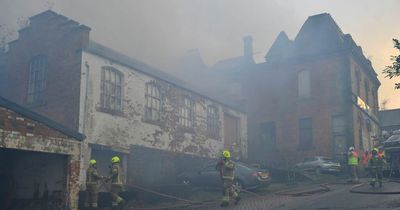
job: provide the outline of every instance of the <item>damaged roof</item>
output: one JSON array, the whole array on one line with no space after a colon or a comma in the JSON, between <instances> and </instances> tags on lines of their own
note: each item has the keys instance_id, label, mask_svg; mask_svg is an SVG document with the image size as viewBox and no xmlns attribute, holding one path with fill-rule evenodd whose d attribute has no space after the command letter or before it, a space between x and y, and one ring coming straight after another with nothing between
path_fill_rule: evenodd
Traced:
<instances>
[{"instance_id":1,"label":"damaged roof","mask_svg":"<svg viewBox=\"0 0 400 210\"><path fill-rule=\"evenodd\" d=\"M286 62L292 60L307 58L316 58L316 56L321 56L336 52L345 52L343 51L351 52L364 68L367 74L369 74L374 82L379 86L381 84L377 78L377 75L371 64L371 61L365 57L361 47L356 44L350 34L344 34L338 25L329 13L322 13L317 15L309 16L297 34L294 40L291 40L287 37L286 33L282 31L275 40L265 56L267 62Z\"/></svg>"},{"instance_id":2,"label":"damaged roof","mask_svg":"<svg viewBox=\"0 0 400 210\"><path fill-rule=\"evenodd\" d=\"M236 110L241 112L245 112L240 106L236 104L220 98L215 96L210 93L206 93L202 91L197 89L191 85L168 74L163 71L149 65L133 58L118 52L112 49L94 41L90 39L88 47L84 50L90 53L103 57L127 67L155 78L169 83L198 94L208 99L219 103Z\"/></svg>"},{"instance_id":3,"label":"damaged roof","mask_svg":"<svg viewBox=\"0 0 400 210\"><path fill-rule=\"evenodd\" d=\"M0 96L0 106L13 111L25 117L26 117L43 124L68 136L78 140L83 141L86 137L86 136L78 132L68 128L44 116L30 110L29 109L10 101Z\"/></svg>"}]
</instances>

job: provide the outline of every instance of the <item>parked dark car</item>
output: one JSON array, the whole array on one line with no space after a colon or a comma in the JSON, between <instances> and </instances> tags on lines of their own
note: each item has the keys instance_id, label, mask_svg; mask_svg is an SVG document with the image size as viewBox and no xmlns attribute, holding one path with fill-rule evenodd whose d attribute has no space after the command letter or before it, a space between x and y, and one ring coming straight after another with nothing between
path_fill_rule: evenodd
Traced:
<instances>
[{"instance_id":1,"label":"parked dark car","mask_svg":"<svg viewBox=\"0 0 400 210\"><path fill-rule=\"evenodd\" d=\"M258 169L251 166L236 162L236 167L234 180L235 184L238 188L249 189L254 189L261 186L267 186L271 183L271 178L269 172L263 169ZM190 186L215 187L222 187L222 184L220 176L219 171L216 170L216 164L214 163L205 166L199 170L186 171L179 175L177 178L178 183Z\"/></svg>"},{"instance_id":2,"label":"parked dark car","mask_svg":"<svg viewBox=\"0 0 400 210\"><path fill-rule=\"evenodd\" d=\"M314 157L306 158L303 162L296 164L296 167L302 170L307 171L313 171L317 173L338 173L341 171L341 167L340 163L334 161L330 158L320 156L316 156Z\"/></svg>"}]
</instances>

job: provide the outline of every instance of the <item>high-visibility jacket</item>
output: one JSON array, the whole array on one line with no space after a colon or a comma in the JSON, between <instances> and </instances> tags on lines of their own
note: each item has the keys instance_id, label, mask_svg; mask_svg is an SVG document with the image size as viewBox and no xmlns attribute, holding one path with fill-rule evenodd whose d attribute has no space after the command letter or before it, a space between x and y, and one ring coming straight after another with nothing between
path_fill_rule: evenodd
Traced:
<instances>
[{"instance_id":1,"label":"high-visibility jacket","mask_svg":"<svg viewBox=\"0 0 400 210\"><path fill-rule=\"evenodd\" d=\"M96 185L98 184L98 180L100 180L102 178L98 173L96 168L92 166L89 166L88 170L87 168L86 179L86 184L89 185Z\"/></svg>"},{"instance_id":2,"label":"high-visibility jacket","mask_svg":"<svg viewBox=\"0 0 400 210\"><path fill-rule=\"evenodd\" d=\"M385 152L383 151L382 151L378 152L378 154L379 158L383 158L384 160L385 156Z\"/></svg>"},{"instance_id":3,"label":"high-visibility jacket","mask_svg":"<svg viewBox=\"0 0 400 210\"><path fill-rule=\"evenodd\" d=\"M221 178L224 180L234 180L235 163L233 161L225 159L223 162L223 164L221 170Z\"/></svg>"},{"instance_id":4,"label":"high-visibility jacket","mask_svg":"<svg viewBox=\"0 0 400 210\"><path fill-rule=\"evenodd\" d=\"M357 166L358 164L358 153L355 151L351 151L353 152L349 152L348 159L348 165Z\"/></svg>"},{"instance_id":5,"label":"high-visibility jacket","mask_svg":"<svg viewBox=\"0 0 400 210\"><path fill-rule=\"evenodd\" d=\"M115 163L117 164L113 164L111 168L110 174L111 184L118 185L123 185L123 183L122 172L121 167L119 163Z\"/></svg>"}]
</instances>

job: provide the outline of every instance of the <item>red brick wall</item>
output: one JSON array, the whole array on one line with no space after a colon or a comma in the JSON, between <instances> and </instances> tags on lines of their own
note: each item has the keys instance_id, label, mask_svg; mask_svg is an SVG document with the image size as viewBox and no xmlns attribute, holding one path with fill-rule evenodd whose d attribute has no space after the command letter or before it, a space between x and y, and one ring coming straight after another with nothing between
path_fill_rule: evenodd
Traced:
<instances>
[{"instance_id":1,"label":"red brick wall","mask_svg":"<svg viewBox=\"0 0 400 210\"><path fill-rule=\"evenodd\" d=\"M8 85L0 94L13 101L22 105L27 105L27 97L29 74L29 65L32 58L38 55L46 55L48 59L47 71L45 77L46 81L45 100L45 104L40 106L35 106L29 107L34 111L42 114L72 129L78 129L79 115L80 81L81 57L81 49L87 45L89 37L89 28L81 26L78 23L69 21L64 17L51 12L46 12L32 19L29 26L19 32L19 39L10 44L9 52L6 55L6 75L8 78Z\"/></svg>"},{"instance_id":2,"label":"red brick wall","mask_svg":"<svg viewBox=\"0 0 400 210\"><path fill-rule=\"evenodd\" d=\"M253 71L246 80L246 89L244 94L247 98L248 123L249 145L249 154L257 154L252 158L265 161L269 164L281 164L282 162L295 163L303 160L304 157L316 155L333 156L333 147L331 125L332 115L345 114L344 81L341 74L345 71L344 63L340 55L333 56L288 64L273 65L263 64L259 65L257 70ZM259 151L261 147L260 145L261 133L260 124L266 122L276 122L276 133L277 149L274 151ZM299 119L308 117L312 117L313 147L315 148L308 150L299 150ZM310 70L311 84L311 98L301 100L298 96L298 85L297 78L298 72L303 70Z\"/></svg>"},{"instance_id":3,"label":"red brick wall","mask_svg":"<svg viewBox=\"0 0 400 210\"><path fill-rule=\"evenodd\" d=\"M31 135L36 136L49 137L68 138L67 136L43 124L30 119L23 116L10 110L0 106L0 129L7 131L11 131L18 132L24 136Z\"/></svg>"}]
</instances>

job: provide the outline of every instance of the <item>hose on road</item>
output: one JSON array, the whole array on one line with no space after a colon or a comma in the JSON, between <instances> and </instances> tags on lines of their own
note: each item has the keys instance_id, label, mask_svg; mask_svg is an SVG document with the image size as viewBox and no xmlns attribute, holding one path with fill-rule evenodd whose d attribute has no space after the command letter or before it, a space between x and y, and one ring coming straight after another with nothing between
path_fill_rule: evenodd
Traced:
<instances>
[{"instance_id":1,"label":"hose on road","mask_svg":"<svg viewBox=\"0 0 400 210\"><path fill-rule=\"evenodd\" d=\"M365 190L361 190L359 189L367 184L366 182L364 183L362 183L352 186L349 191L352 193L365 194L383 195L387 195L400 194L400 191L379 191ZM383 183L395 182L396 183L400 183L397 181L388 180ZM372 188L375 189L377 188Z\"/></svg>"}]
</instances>

